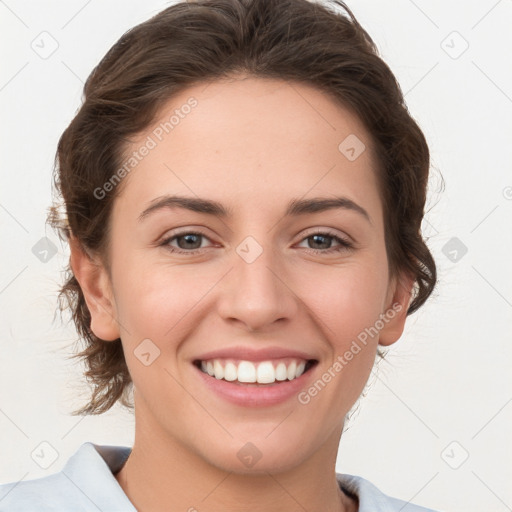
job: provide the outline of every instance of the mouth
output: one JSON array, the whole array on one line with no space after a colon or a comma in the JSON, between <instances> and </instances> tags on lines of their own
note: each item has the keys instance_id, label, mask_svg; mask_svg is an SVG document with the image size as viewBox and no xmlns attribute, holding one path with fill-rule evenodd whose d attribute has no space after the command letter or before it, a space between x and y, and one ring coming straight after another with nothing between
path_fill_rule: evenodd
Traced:
<instances>
[{"instance_id":1,"label":"mouth","mask_svg":"<svg viewBox=\"0 0 512 512\"><path fill-rule=\"evenodd\" d=\"M285 383L299 379L303 375L309 372L319 362L315 359L306 359L291 357L256 361L239 359L221 358L215 358L204 360L196 360L192 362L201 372L217 380L236 385L247 387L264 387L281 385Z\"/></svg>"}]
</instances>

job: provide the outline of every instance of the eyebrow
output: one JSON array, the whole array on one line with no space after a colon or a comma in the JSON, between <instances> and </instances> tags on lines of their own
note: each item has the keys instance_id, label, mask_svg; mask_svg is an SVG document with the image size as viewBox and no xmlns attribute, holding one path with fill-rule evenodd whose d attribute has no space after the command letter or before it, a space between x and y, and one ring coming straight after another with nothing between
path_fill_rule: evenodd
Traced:
<instances>
[{"instance_id":1,"label":"eyebrow","mask_svg":"<svg viewBox=\"0 0 512 512\"><path fill-rule=\"evenodd\" d=\"M171 195L165 195L152 200L147 208L139 215L138 220L142 221L152 213L164 209L183 208L194 212L206 214L223 218L232 217L233 211L217 201L202 198ZM349 198L340 196L334 196L330 198L294 199L288 203L285 216L295 216L325 211L339 208L356 212L366 219L372 225L371 218L367 211L362 207Z\"/></svg>"}]
</instances>

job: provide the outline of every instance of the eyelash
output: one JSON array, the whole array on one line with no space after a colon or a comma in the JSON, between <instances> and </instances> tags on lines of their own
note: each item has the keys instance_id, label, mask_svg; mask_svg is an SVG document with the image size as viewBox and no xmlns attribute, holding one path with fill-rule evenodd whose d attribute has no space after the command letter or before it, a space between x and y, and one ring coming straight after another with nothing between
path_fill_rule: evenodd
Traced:
<instances>
[{"instance_id":1,"label":"eyelash","mask_svg":"<svg viewBox=\"0 0 512 512\"><path fill-rule=\"evenodd\" d=\"M340 244L339 246L327 249L308 249L308 251L314 254L323 253L331 254L332 253L345 251L353 249L354 245L348 240L339 236L334 233L329 231L317 230L316 232L310 233L301 240L301 242L316 235L321 235L328 238L331 238ZM172 253L194 255L204 250L203 248L188 250L178 249L169 245L171 241L186 235L195 235L201 236L209 240L209 237L200 231L184 231L165 238L159 245L164 247Z\"/></svg>"}]
</instances>

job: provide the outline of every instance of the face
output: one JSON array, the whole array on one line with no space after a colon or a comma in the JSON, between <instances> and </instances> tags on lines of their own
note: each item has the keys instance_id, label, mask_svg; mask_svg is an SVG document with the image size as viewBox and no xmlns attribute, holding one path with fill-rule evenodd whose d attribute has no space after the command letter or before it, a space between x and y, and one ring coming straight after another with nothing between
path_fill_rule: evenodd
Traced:
<instances>
[{"instance_id":1,"label":"face","mask_svg":"<svg viewBox=\"0 0 512 512\"><path fill-rule=\"evenodd\" d=\"M110 277L101 281L107 300L93 312L92 330L105 340L120 336L135 391L135 407L137 424L160 443L173 442L217 467L236 472L251 471L248 457L261 457L253 470L266 471L295 467L338 439L345 416L362 391L373 366L378 342L389 345L401 335L408 297L389 276L385 247L383 216L370 137L358 119L321 92L306 85L256 78L242 78L194 86L172 98L149 129L135 138L126 154L137 159L114 203L111 220ZM402 313L388 314L397 300L403 305Z\"/></svg>"}]
</instances>

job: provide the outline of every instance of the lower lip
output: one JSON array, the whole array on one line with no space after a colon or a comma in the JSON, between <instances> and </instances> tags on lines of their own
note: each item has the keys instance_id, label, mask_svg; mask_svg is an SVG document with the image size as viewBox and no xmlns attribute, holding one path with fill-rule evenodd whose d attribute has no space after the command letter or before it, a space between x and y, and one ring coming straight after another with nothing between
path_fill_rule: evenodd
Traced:
<instances>
[{"instance_id":1,"label":"lower lip","mask_svg":"<svg viewBox=\"0 0 512 512\"><path fill-rule=\"evenodd\" d=\"M300 376L290 381L283 381L279 383L256 386L250 386L242 384L229 382L224 380L217 379L202 371L194 365L194 369L198 372L199 376L207 386L211 390L224 399L234 404L249 407L260 407L276 405L286 401L295 396L305 387L306 383L310 378L318 363Z\"/></svg>"}]
</instances>

